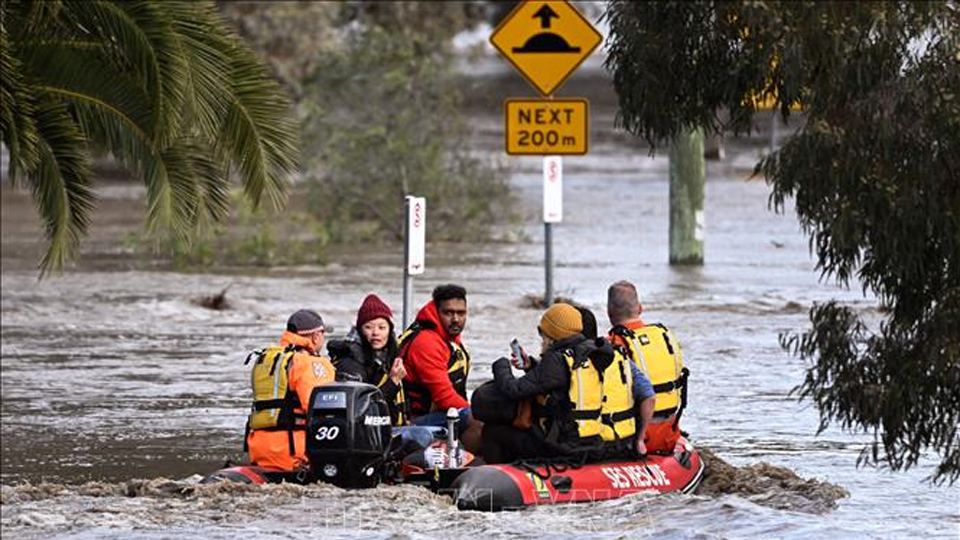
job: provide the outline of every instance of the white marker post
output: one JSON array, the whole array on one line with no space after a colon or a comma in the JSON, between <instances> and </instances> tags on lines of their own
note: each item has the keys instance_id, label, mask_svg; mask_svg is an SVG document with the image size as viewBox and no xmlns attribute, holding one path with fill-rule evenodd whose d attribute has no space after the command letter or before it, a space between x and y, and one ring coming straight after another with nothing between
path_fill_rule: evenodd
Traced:
<instances>
[{"instance_id":1,"label":"white marker post","mask_svg":"<svg viewBox=\"0 0 960 540\"><path fill-rule=\"evenodd\" d=\"M403 302L403 329L407 328L411 321L410 313L413 307L413 275L419 275L424 273L425 265L425 221L426 207L425 198L412 196L406 196L405 201L405 239Z\"/></svg>"},{"instance_id":2,"label":"white marker post","mask_svg":"<svg viewBox=\"0 0 960 540\"><path fill-rule=\"evenodd\" d=\"M562 189L562 156L545 156L543 160L543 217L545 228L545 292L544 299L546 307L552 305L554 297L553 274L552 224L561 222L563 210Z\"/></svg>"}]
</instances>

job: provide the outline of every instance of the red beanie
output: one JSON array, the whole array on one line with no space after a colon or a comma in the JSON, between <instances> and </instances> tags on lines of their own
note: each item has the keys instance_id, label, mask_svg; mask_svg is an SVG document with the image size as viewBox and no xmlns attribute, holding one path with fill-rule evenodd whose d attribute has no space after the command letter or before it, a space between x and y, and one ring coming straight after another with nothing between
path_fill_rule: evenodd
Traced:
<instances>
[{"instance_id":1,"label":"red beanie","mask_svg":"<svg viewBox=\"0 0 960 540\"><path fill-rule=\"evenodd\" d=\"M356 327L359 329L364 324L377 318L383 318L388 320L392 320L392 312L388 305L383 302L376 294L369 294L364 300L357 313Z\"/></svg>"}]
</instances>

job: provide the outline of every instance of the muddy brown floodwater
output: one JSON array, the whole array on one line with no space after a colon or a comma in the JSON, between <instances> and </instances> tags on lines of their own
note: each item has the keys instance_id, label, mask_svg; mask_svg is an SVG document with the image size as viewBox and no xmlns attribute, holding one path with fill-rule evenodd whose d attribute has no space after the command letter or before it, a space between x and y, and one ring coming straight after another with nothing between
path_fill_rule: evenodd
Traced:
<instances>
[{"instance_id":1,"label":"muddy brown floodwater","mask_svg":"<svg viewBox=\"0 0 960 540\"><path fill-rule=\"evenodd\" d=\"M596 136L589 155L565 160L565 220L555 228L556 291L596 310L603 325L606 287L618 278L636 281L642 292L648 322L662 321L678 334L691 372L691 401L683 420L695 443L711 450L711 475L697 495L633 496L619 500L491 514L456 511L448 499L408 485L349 493L330 486L198 486L197 480L229 459L239 460L247 400L246 352L276 339L287 315L303 306L317 308L340 335L346 331L364 294L375 290L399 311L401 292L400 251L372 256L356 248L325 266L263 269L229 269L203 275L154 269L125 252L117 240L141 228L143 189L122 183L100 184L101 203L80 264L63 274L39 282L34 267L39 249L39 229L27 195L2 187L2 500L2 531L14 538L275 538L591 538L958 538L958 487L932 487L922 480L932 472L932 459L903 474L855 467L856 456L870 438L830 428L817 437L818 411L788 394L803 378L804 364L780 350L778 334L805 328L808 308L815 302L836 298L874 315L874 299L820 282L791 207L781 216L767 210L768 187L762 182L745 180L764 144L764 137L730 144L726 161L709 163L706 191L706 264L700 268L667 266L668 186L666 157L652 157L626 137ZM468 288L470 314L464 338L476 358L470 389L489 378L491 361L507 353L513 336L529 346L536 342L537 311L526 307L528 295L543 294L540 160L514 158L511 185L519 197L525 224L517 242L429 246L426 274L416 280L416 301L424 302L435 284L457 281ZM499 155L498 115L476 117L477 149ZM229 310L209 310L194 301L228 287ZM594 130L609 129L612 111L593 111Z\"/></svg>"}]
</instances>

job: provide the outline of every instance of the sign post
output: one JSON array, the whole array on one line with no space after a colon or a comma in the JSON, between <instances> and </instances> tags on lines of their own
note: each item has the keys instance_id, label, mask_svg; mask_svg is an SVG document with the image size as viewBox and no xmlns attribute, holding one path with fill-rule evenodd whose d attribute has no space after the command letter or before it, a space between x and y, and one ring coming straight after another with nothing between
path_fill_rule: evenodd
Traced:
<instances>
[{"instance_id":1,"label":"sign post","mask_svg":"<svg viewBox=\"0 0 960 540\"><path fill-rule=\"evenodd\" d=\"M552 99L552 95L601 42L602 36L568 0L527 0L519 3L491 34L490 42L545 99L510 98L505 101L504 108L506 153L510 155L543 155L545 281L544 303L549 307L554 301L553 273L552 224L562 221L562 155L582 155L588 153L589 103L583 98Z\"/></svg>"},{"instance_id":2,"label":"sign post","mask_svg":"<svg viewBox=\"0 0 960 540\"><path fill-rule=\"evenodd\" d=\"M413 308L413 276L423 274L425 267L425 219L426 207L425 198L412 196L406 196L405 201L405 215L404 230L405 242L404 265L403 302L403 329L407 328L412 321L410 315Z\"/></svg>"},{"instance_id":3,"label":"sign post","mask_svg":"<svg viewBox=\"0 0 960 540\"><path fill-rule=\"evenodd\" d=\"M552 224L562 222L562 156L544 156L543 161L543 209L545 256L545 289L544 302L546 306L552 305L554 299L553 274Z\"/></svg>"}]
</instances>

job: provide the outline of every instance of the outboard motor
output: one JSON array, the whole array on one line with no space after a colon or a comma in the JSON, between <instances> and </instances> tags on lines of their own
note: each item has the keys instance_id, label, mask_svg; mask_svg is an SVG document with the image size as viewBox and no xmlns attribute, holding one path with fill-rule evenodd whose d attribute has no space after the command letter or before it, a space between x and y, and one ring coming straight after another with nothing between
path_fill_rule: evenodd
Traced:
<instances>
[{"instance_id":1,"label":"outboard motor","mask_svg":"<svg viewBox=\"0 0 960 540\"><path fill-rule=\"evenodd\" d=\"M345 488L374 488L380 481L385 457L390 448L392 427L389 406L379 389L369 384L350 382L338 382L315 388L311 394L306 436L306 450L313 478Z\"/></svg>"}]
</instances>

